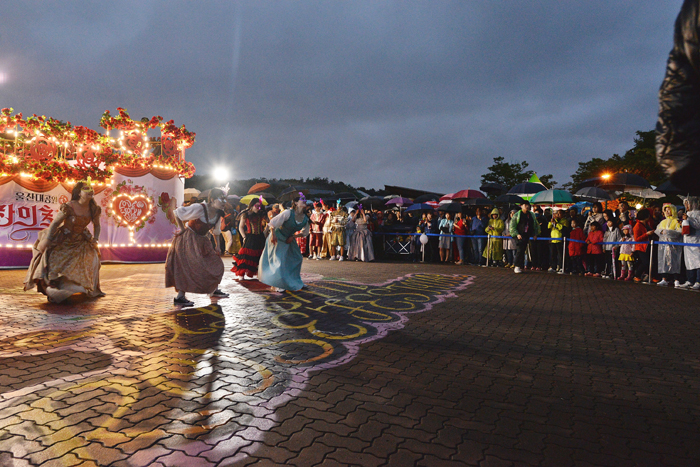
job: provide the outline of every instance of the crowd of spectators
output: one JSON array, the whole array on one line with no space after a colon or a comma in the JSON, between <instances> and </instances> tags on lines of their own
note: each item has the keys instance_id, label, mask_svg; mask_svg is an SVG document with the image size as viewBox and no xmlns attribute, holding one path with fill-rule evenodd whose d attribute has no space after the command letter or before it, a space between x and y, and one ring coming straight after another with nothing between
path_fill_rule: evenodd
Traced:
<instances>
[{"instance_id":1,"label":"crowd of spectators","mask_svg":"<svg viewBox=\"0 0 700 467\"><path fill-rule=\"evenodd\" d=\"M303 254L310 259L372 261L376 258L399 257L420 262L512 268L517 274L529 270L640 282L651 281L663 285L700 290L700 247L692 245L700 243L700 208L698 198L689 196L681 210L670 204L634 210L625 202L620 202L616 211L604 210L600 202L585 212L580 212L575 206L568 209L546 209L526 203L514 209L467 207L460 212L387 210L367 208L358 205L353 209L316 202L309 209L311 232L308 237L297 240ZM222 246L225 255L233 254L239 247L237 216L246 206L240 205L236 208L228 204L220 228L226 244ZM284 208L278 204L267 207L270 219Z\"/></svg>"}]
</instances>

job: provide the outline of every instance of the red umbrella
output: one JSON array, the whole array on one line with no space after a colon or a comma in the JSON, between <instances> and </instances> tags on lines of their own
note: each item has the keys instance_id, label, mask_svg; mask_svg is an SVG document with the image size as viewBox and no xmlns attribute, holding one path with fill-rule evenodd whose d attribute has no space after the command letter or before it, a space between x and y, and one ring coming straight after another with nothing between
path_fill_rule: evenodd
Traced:
<instances>
[{"instance_id":1,"label":"red umbrella","mask_svg":"<svg viewBox=\"0 0 700 467\"><path fill-rule=\"evenodd\" d=\"M270 184L266 183L256 183L248 190L248 194L251 194L263 191L269 188L270 188Z\"/></svg>"},{"instance_id":2,"label":"red umbrella","mask_svg":"<svg viewBox=\"0 0 700 467\"><path fill-rule=\"evenodd\" d=\"M453 194L451 198L453 200L464 199L487 198L482 192L476 190L466 189L465 190L461 190Z\"/></svg>"},{"instance_id":3,"label":"red umbrella","mask_svg":"<svg viewBox=\"0 0 700 467\"><path fill-rule=\"evenodd\" d=\"M439 205L439 203L435 201L427 201L423 204L426 204L432 206L433 208L437 208Z\"/></svg>"},{"instance_id":4,"label":"red umbrella","mask_svg":"<svg viewBox=\"0 0 700 467\"><path fill-rule=\"evenodd\" d=\"M449 193L444 195L439 198L439 201L447 201L452 200L455 193Z\"/></svg>"}]
</instances>

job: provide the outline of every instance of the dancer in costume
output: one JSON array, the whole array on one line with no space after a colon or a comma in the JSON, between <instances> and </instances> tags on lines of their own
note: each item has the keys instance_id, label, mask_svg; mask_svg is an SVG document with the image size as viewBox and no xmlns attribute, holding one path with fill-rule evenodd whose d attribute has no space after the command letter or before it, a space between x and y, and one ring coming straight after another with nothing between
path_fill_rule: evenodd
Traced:
<instances>
[{"instance_id":1,"label":"dancer in costume","mask_svg":"<svg viewBox=\"0 0 700 467\"><path fill-rule=\"evenodd\" d=\"M310 253L309 258L320 260L322 255L323 235L323 226L325 222L327 214L324 213L321 208L321 202L314 202L314 210L310 216L311 229L310 248Z\"/></svg>"},{"instance_id":2,"label":"dancer in costume","mask_svg":"<svg viewBox=\"0 0 700 467\"><path fill-rule=\"evenodd\" d=\"M341 200L337 199L337 210L330 216L332 217L330 230L331 238L330 242L331 252L330 260L344 261L345 239L345 233L348 216L347 210L345 207L341 207ZM337 247L339 247L340 253L336 256Z\"/></svg>"},{"instance_id":3,"label":"dancer in costume","mask_svg":"<svg viewBox=\"0 0 700 467\"><path fill-rule=\"evenodd\" d=\"M265 245L264 222L266 215L262 210L263 204L262 197L251 201L248 209L243 211L240 216L239 231L243 239L243 243L241 248L238 253L234 255L234 263L231 270L237 279L242 280L245 276L252 278L258 274L258 266L261 254Z\"/></svg>"},{"instance_id":4,"label":"dancer in costume","mask_svg":"<svg viewBox=\"0 0 700 467\"><path fill-rule=\"evenodd\" d=\"M192 306L195 304L186 298L186 292L208 294L213 297L225 298L229 295L219 290L218 286L223 276L224 268L220 255L214 248L208 234L213 228L215 236L219 234L219 227L225 201L223 190L211 189L206 202L192 204L188 206L183 206L175 210L176 222L180 230L175 236L168 252L165 268L165 287L174 287L179 294L174 300L175 305ZM187 226L182 222L187 220Z\"/></svg>"},{"instance_id":5,"label":"dancer in costume","mask_svg":"<svg viewBox=\"0 0 700 467\"><path fill-rule=\"evenodd\" d=\"M323 234L323 242L321 254L322 257L328 256L333 257L334 253L331 248L331 225L335 210L332 206L327 205L323 200L321 200L325 213L325 219L322 230Z\"/></svg>"},{"instance_id":6,"label":"dancer in costume","mask_svg":"<svg viewBox=\"0 0 700 467\"><path fill-rule=\"evenodd\" d=\"M94 201L94 191L89 182L81 181L76 184L72 191L71 201L61 205L58 212L48 228L39 232L38 238L33 247L33 257L24 284L25 291L37 286L38 291L46 295L50 302L59 303L76 293L84 293L91 297L104 296L99 283L100 255L97 244L100 234L100 219L101 209ZM94 235L86 228L92 221Z\"/></svg>"},{"instance_id":7,"label":"dancer in costume","mask_svg":"<svg viewBox=\"0 0 700 467\"><path fill-rule=\"evenodd\" d=\"M306 209L306 200L302 192L299 197L295 198L291 209L285 210L270 221L271 232L265 244L264 250L260 260L259 281L271 286L275 291L289 290L294 291L299 290L304 286L300 275L303 257L297 244L295 238L308 235L309 229L309 219L305 213Z\"/></svg>"},{"instance_id":8,"label":"dancer in costume","mask_svg":"<svg viewBox=\"0 0 700 467\"><path fill-rule=\"evenodd\" d=\"M365 213L361 204L358 204L352 215L356 228L352 236L352 240L348 252L348 260L358 260L367 262L375 260L372 238L372 233L368 227L369 218Z\"/></svg>"}]
</instances>

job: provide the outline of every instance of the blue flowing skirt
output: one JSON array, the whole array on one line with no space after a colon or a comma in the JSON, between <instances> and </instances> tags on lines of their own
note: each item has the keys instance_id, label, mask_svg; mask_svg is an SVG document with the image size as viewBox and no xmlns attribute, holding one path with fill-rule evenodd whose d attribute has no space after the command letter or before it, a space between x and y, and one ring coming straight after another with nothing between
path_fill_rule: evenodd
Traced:
<instances>
[{"instance_id":1,"label":"blue flowing skirt","mask_svg":"<svg viewBox=\"0 0 700 467\"><path fill-rule=\"evenodd\" d=\"M260 259L258 270L258 277L260 282L271 286L293 291L300 290L304 285L300 276L303 258L296 240L288 244L283 241L278 239L277 244L272 244L269 236Z\"/></svg>"}]
</instances>

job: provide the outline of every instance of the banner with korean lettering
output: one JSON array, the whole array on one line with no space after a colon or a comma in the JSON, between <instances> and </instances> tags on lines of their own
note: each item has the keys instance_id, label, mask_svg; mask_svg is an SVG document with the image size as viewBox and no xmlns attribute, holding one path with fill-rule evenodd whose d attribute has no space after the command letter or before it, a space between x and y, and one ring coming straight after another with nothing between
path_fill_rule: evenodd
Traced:
<instances>
[{"instance_id":1,"label":"banner with korean lettering","mask_svg":"<svg viewBox=\"0 0 700 467\"><path fill-rule=\"evenodd\" d=\"M149 173L115 174L111 185L96 188L95 201L102 209L100 242L103 261L136 262L164 261L168 246L176 229L173 212L182 202L184 195L184 181L177 176L165 177ZM31 259L31 247L37 239L38 232L49 227L61 204L71 201L70 186L60 184L43 192L36 192L22 186L14 181L0 182L0 267L27 267ZM93 231L92 223L88 228Z\"/></svg>"}]
</instances>

